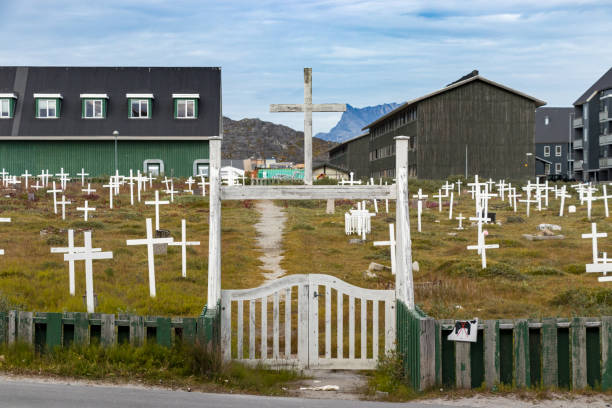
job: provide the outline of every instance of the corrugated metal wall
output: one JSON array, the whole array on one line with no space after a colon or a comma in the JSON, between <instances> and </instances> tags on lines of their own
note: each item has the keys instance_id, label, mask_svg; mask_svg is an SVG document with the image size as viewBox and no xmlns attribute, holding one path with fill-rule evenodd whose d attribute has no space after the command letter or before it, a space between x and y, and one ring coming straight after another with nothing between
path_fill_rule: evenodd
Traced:
<instances>
[{"instance_id":1,"label":"corrugated metal wall","mask_svg":"<svg viewBox=\"0 0 612 408\"><path fill-rule=\"evenodd\" d=\"M83 168L93 177L114 173L114 141L6 141L0 142L0 167L12 174L21 175L26 169L33 174L40 174L41 170L47 169L52 173L58 173L62 167L73 177ZM118 141L118 166L121 174L128 174L130 169L137 170L142 170L144 160L157 159L163 160L166 174L181 177L186 177L193 174L193 165L195 160L209 160L209 141Z\"/></svg>"}]
</instances>

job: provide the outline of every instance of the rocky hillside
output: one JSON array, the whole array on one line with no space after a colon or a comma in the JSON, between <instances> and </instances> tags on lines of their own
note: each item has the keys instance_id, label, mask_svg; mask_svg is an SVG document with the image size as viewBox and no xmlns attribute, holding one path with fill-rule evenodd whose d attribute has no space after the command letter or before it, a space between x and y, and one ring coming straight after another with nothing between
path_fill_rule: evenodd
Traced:
<instances>
[{"instance_id":1,"label":"rocky hillside","mask_svg":"<svg viewBox=\"0 0 612 408\"><path fill-rule=\"evenodd\" d=\"M389 103L380 105L361 108L356 108L347 104L347 110L343 113L341 118L335 127L331 129L329 133L319 133L314 136L324 140L340 143L357 136L363 134L362 128L400 105L396 103Z\"/></svg>"},{"instance_id":2,"label":"rocky hillside","mask_svg":"<svg viewBox=\"0 0 612 408\"><path fill-rule=\"evenodd\" d=\"M257 119L244 119L236 121L224 116L223 122L224 132L224 140L222 146L222 158L227 159L244 159L252 156L269 158L274 157L279 161L289 161L297 163L303 163L303 132L292 129L286 126L264 121ZM322 140L315 137L313 141L313 159L326 159L327 151L337 143Z\"/></svg>"}]
</instances>

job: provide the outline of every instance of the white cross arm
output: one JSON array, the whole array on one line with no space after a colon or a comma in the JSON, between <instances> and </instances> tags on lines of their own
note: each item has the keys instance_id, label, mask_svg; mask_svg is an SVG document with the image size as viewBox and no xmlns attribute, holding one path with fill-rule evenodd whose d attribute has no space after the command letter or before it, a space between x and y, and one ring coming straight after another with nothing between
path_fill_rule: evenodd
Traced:
<instances>
[{"instance_id":1,"label":"white cross arm","mask_svg":"<svg viewBox=\"0 0 612 408\"><path fill-rule=\"evenodd\" d=\"M607 233L598 233L594 234L590 233L585 233L587 234L582 234L582 238L591 238L595 237L600 238L604 238L608 236Z\"/></svg>"},{"instance_id":2,"label":"white cross arm","mask_svg":"<svg viewBox=\"0 0 612 408\"><path fill-rule=\"evenodd\" d=\"M0 222L11 222L11 218L0 218Z\"/></svg>"},{"instance_id":3,"label":"white cross arm","mask_svg":"<svg viewBox=\"0 0 612 408\"><path fill-rule=\"evenodd\" d=\"M68 261L72 260L76 261L92 259L113 259L113 253L109 251L110 252L84 252L65 254L64 257L64 261Z\"/></svg>"},{"instance_id":4,"label":"white cross arm","mask_svg":"<svg viewBox=\"0 0 612 408\"><path fill-rule=\"evenodd\" d=\"M586 264L586 272L589 273L603 273L612 272L612 263L599 263L597 264Z\"/></svg>"},{"instance_id":5,"label":"white cross arm","mask_svg":"<svg viewBox=\"0 0 612 408\"><path fill-rule=\"evenodd\" d=\"M145 201L145 204L148 205L165 204L169 204L171 203L167 200L162 200L158 201Z\"/></svg>"},{"instance_id":6,"label":"white cross arm","mask_svg":"<svg viewBox=\"0 0 612 408\"><path fill-rule=\"evenodd\" d=\"M174 242L169 242L168 245L173 246L192 245L200 245L200 242L198 241L172 241Z\"/></svg>"},{"instance_id":7,"label":"white cross arm","mask_svg":"<svg viewBox=\"0 0 612 408\"><path fill-rule=\"evenodd\" d=\"M312 104L311 112L346 112L346 104ZM270 104L270 112L304 112L304 104Z\"/></svg>"},{"instance_id":8,"label":"white cross arm","mask_svg":"<svg viewBox=\"0 0 612 408\"><path fill-rule=\"evenodd\" d=\"M87 251L96 252L101 252L101 248L91 248L87 249L84 247L74 247L72 248L51 248L51 253L79 253Z\"/></svg>"},{"instance_id":9,"label":"white cross arm","mask_svg":"<svg viewBox=\"0 0 612 408\"><path fill-rule=\"evenodd\" d=\"M467 246L467 249L470 250L475 250L484 248L487 249L495 249L499 248L499 244L488 244L486 245L473 245Z\"/></svg>"},{"instance_id":10,"label":"white cross arm","mask_svg":"<svg viewBox=\"0 0 612 408\"><path fill-rule=\"evenodd\" d=\"M394 242L396 241L374 241L373 244L375 246L389 246L397 244Z\"/></svg>"},{"instance_id":11,"label":"white cross arm","mask_svg":"<svg viewBox=\"0 0 612 408\"><path fill-rule=\"evenodd\" d=\"M129 245L139 245L158 244L162 244L164 243L169 244L173 242L174 242L173 238L154 238L152 239L140 239L126 240L126 244Z\"/></svg>"}]
</instances>

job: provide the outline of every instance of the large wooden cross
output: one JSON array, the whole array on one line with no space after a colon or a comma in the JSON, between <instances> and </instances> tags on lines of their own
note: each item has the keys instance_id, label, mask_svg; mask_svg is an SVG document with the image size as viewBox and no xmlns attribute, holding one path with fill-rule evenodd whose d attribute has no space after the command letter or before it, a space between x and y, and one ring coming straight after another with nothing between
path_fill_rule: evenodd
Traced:
<instances>
[{"instance_id":1,"label":"large wooden cross","mask_svg":"<svg viewBox=\"0 0 612 408\"><path fill-rule=\"evenodd\" d=\"M312 68L304 68L304 104L270 104L270 112L304 112L304 184L308 185L312 185L312 112L346 112L346 104L312 104Z\"/></svg>"}]
</instances>

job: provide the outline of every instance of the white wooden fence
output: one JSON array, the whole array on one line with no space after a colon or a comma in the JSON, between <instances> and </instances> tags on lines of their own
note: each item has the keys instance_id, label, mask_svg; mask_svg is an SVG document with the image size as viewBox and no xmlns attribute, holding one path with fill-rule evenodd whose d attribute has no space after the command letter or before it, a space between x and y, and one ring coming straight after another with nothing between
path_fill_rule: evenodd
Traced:
<instances>
[{"instance_id":1,"label":"white wooden fence","mask_svg":"<svg viewBox=\"0 0 612 408\"><path fill-rule=\"evenodd\" d=\"M290 275L253 289L221 291L221 343L224 360L234 359L250 364L264 364L274 366L290 366L302 368L364 369L375 369L380 352L388 353L393 350L395 339L395 294L393 290L376 290L359 288L332 276L321 274ZM245 334L245 303L248 303L248 332ZM348 331L344 322L348 316ZM360 332L356 335L356 322ZM319 320L319 313L325 318ZM325 300L319 303L321 296ZM383 328L382 334L379 325Z\"/></svg>"}]
</instances>

